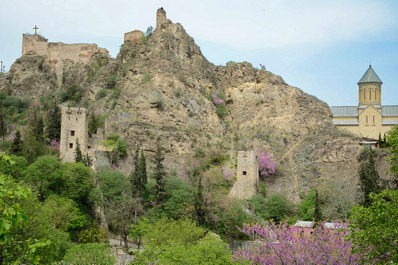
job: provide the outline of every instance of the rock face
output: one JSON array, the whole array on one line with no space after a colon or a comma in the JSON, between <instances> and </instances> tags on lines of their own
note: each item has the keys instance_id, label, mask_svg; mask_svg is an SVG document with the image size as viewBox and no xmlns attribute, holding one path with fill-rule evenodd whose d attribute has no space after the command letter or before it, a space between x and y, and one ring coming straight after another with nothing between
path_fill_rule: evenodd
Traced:
<instances>
[{"instance_id":1,"label":"rock face","mask_svg":"<svg viewBox=\"0 0 398 265\"><path fill-rule=\"evenodd\" d=\"M295 203L304 197L309 189L332 183L344 183L348 193L354 193L358 182L357 173L358 166L357 156L361 149L355 137L336 129L332 122L332 115L327 104L285 83L281 77L264 70L255 69L250 63L229 63L225 66L213 66L202 54L200 49L180 24L169 21L163 8L157 11L157 27L145 42L128 41L124 43L116 59L111 59L102 53L93 53L90 59L83 62L58 58L63 61L62 78L52 70L51 60L43 55L26 54L16 61L7 75L0 75L0 90L6 90L15 95L31 95L36 98L47 91L55 91L76 84L84 90L84 96L81 102L99 115L107 114L105 133L117 132L127 141L129 149L127 158L120 162L119 169L129 175L133 166L132 156L137 145L143 148L149 159L153 155L156 141L160 141L166 152L165 166L182 174L197 164L199 151L204 150L208 156L217 153L229 155L231 164L235 166L238 150L266 150L277 163L277 174L265 180L268 193L282 193ZM226 115L219 115L211 96L217 91L225 95ZM108 95L100 99L95 95L101 90L108 90ZM115 84L110 84L109 79L117 76Z\"/></svg>"}]
</instances>

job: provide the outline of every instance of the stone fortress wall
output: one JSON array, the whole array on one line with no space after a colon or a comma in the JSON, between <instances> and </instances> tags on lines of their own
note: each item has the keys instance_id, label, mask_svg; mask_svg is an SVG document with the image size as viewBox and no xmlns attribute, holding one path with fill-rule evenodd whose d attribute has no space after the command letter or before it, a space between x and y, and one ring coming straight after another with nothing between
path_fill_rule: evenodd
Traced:
<instances>
[{"instance_id":1,"label":"stone fortress wall","mask_svg":"<svg viewBox=\"0 0 398 265\"><path fill-rule=\"evenodd\" d=\"M257 156L255 151L238 151L237 166L237 179L229 195L231 197L241 199L249 199L256 194L259 182L259 170L258 165Z\"/></svg>"},{"instance_id":2,"label":"stone fortress wall","mask_svg":"<svg viewBox=\"0 0 398 265\"><path fill-rule=\"evenodd\" d=\"M39 55L44 56L51 67L51 71L57 75L58 82L62 82L62 74L64 65L63 60L70 60L76 63L88 64L90 61L93 55L100 53L109 54L108 50L103 48L99 48L96 44L66 44L59 42L56 43L50 42L45 38L37 34L30 35L28 34L23 34L22 55Z\"/></svg>"}]
</instances>

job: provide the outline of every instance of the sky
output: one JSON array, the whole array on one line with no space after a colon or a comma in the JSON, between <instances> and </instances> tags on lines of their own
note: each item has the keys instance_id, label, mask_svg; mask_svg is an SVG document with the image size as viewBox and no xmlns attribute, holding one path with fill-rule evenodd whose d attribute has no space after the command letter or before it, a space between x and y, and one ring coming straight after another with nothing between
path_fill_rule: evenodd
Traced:
<instances>
[{"instance_id":1,"label":"sky","mask_svg":"<svg viewBox=\"0 0 398 265\"><path fill-rule=\"evenodd\" d=\"M315 96L332 106L358 105L358 82L370 64L383 82L382 89L382 105L398 105L398 0L224 0L148 0L144 1L128 0L5 0L0 3L0 59L8 70L12 63L22 55L22 33L34 33L33 26L39 26L38 32L52 42L77 43L94 43L109 50L112 57L116 56L123 41L124 33L137 29L144 31L150 26L156 26L156 9L163 7L172 21L181 23L189 35L194 38L208 60L216 65L224 65L229 61L241 62L246 61L259 68L261 63L269 71L280 76L290 85L298 87L307 93Z\"/></svg>"}]
</instances>

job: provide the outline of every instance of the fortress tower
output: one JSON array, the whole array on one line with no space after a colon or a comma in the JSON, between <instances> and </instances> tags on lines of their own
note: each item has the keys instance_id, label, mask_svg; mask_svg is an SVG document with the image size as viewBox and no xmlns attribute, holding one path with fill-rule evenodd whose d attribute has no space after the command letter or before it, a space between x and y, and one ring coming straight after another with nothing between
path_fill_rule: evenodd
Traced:
<instances>
[{"instance_id":1,"label":"fortress tower","mask_svg":"<svg viewBox=\"0 0 398 265\"><path fill-rule=\"evenodd\" d=\"M61 133L60 146L60 150L61 160L65 162L74 162L75 158L76 142L78 140L82 154L86 154L92 146L88 146L88 121L87 117L88 115L87 110L83 108L75 108L69 107L67 108L62 108Z\"/></svg>"},{"instance_id":2,"label":"fortress tower","mask_svg":"<svg viewBox=\"0 0 398 265\"><path fill-rule=\"evenodd\" d=\"M257 193L257 189L259 181L259 172L258 165L257 156L255 151L238 151L237 166L237 180L234 185L229 195L231 197L241 199L249 199Z\"/></svg>"}]
</instances>

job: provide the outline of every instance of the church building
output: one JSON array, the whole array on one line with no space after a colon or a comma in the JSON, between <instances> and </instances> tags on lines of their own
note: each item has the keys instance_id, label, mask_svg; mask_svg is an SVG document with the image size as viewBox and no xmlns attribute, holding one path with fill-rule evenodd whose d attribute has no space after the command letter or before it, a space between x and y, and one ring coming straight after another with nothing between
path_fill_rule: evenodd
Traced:
<instances>
[{"instance_id":1,"label":"church building","mask_svg":"<svg viewBox=\"0 0 398 265\"><path fill-rule=\"evenodd\" d=\"M378 140L380 135L383 140L386 132L390 130L394 126L398 126L398 105L381 105L381 86L383 83L371 66L370 64L369 67L358 83L359 88L358 93L358 106L332 106L331 109L335 126L341 129L345 129L355 134L368 138Z\"/></svg>"}]
</instances>

